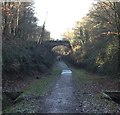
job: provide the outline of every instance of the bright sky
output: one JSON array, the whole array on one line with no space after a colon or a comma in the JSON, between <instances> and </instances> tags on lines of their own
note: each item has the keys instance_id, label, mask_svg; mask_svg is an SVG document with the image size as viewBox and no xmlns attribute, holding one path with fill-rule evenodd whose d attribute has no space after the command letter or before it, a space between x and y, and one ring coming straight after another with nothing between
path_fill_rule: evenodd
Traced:
<instances>
[{"instance_id":1,"label":"bright sky","mask_svg":"<svg viewBox=\"0 0 120 115\"><path fill-rule=\"evenodd\" d=\"M38 25L43 25L45 19L46 19L46 23L45 28L51 33L51 37L58 39L62 38L61 34L67 29L67 30L73 27L74 27L75 21L77 21L81 19L87 13L90 8L90 6L93 1L94 0L34 0L35 2L35 9L36 15L39 20ZM46 18L47 16L47 20Z\"/></svg>"}]
</instances>

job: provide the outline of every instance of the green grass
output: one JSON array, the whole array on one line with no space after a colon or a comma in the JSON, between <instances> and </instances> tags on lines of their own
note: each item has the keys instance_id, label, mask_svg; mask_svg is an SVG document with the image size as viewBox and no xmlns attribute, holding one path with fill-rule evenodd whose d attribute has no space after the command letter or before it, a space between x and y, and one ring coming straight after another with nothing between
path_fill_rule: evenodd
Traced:
<instances>
[{"instance_id":1,"label":"green grass","mask_svg":"<svg viewBox=\"0 0 120 115\"><path fill-rule=\"evenodd\" d=\"M103 98L103 92L99 91L101 92L95 93L97 92L93 93L92 91L92 83L95 84L93 83L103 84L103 88L105 86L104 84L110 81L107 81L107 79L110 79L109 76L100 76L93 74L81 69L72 68L73 74L73 78L75 82L76 88L78 92L75 93L78 95L79 95L78 98L78 100L83 101L87 99L87 101L93 104L96 103L96 105L101 105L102 108L102 106L105 107L110 108L110 110L115 110L115 111L120 107L112 101L105 99L101 99L102 96ZM83 96L83 94L82 96L83 92L87 92L90 93L92 92L94 96L95 97L90 96L92 97L88 96L87 98L87 95ZM96 85L96 88L98 88L100 87ZM86 84L82 86L84 87L81 87L83 83L84 84ZM88 87L87 85L88 83Z\"/></svg>"},{"instance_id":2,"label":"green grass","mask_svg":"<svg viewBox=\"0 0 120 115\"><path fill-rule=\"evenodd\" d=\"M79 78L79 79L84 81L85 80L92 80L95 79L93 80L103 79L106 77L104 76L99 76L88 72L82 69L77 69L73 68L72 71L73 69L73 73L74 77Z\"/></svg>"},{"instance_id":3,"label":"green grass","mask_svg":"<svg viewBox=\"0 0 120 115\"><path fill-rule=\"evenodd\" d=\"M26 95L30 95L34 93L35 95L44 96L46 93L47 95L48 90L52 87L54 83L58 78L60 73L60 69L58 68L53 68L52 72L53 71L54 72L50 75L44 76L34 84L30 87L23 93Z\"/></svg>"},{"instance_id":4,"label":"green grass","mask_svg":"<svg viewBox=\"0 0 120 115\"><path fill-rule=\"evenodd\" d=\"M90 83L90 84L98 82L101 83L104 81L106 81L107 77L105 76L99 76L95 74L90 73L82 69L80 69L72 68L73 74L73 79L76 85L79 87L82 82L83 84L86 83Z\"/></svg>"},{"instance_id":5,"label":"green grass","mask_svg":"<svg viewBox=\"0 0 120 115\"><path fill-rule=\"evenodd\" d=\"M23 94L19 96L16 100L17 103L14 105L10 107L5 110L4 109L4 113L16 113L19 109L20 111L21 113L22 111L23 110L29 108L30 105L31 107L31 101L34 100L35 97L39 97L43 98L41 97L48 95L50 91L51 91L53 86L54 86L56 82L59 78L60 72L61 74L61 69L58 67L55 68L55 66L52 70L52 74L50 75L43 76L45 75L43 75L41 79L39 79L32 84L32 86L31 86L23 92ZM25 101L20 99L28 98L26 97L31 97L30 101L29 99L28 102L23 102ZM20 102L18 101L21 100Z\"/></svg>"}]
</instances>

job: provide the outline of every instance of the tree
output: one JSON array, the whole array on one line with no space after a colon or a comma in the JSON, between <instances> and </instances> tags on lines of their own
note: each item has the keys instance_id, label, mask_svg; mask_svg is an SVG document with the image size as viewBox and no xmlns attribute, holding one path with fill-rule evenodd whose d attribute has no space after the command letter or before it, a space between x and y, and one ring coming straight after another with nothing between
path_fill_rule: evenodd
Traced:
<instances>
[{"instance_id":1,"label":"tree","mask_svg":"<svg viewBox=\"0 0 120 115\"><path fill-rule=\"evenodd\" d=\"M29 37L33 37L35 34L35 33L37 26L37 19L38 18L34 17L34 11L32 6L33 4L29 2L28 3L26 2L27 3L22 3L20 7L20 12L19 17L20 17L18 21L18 26L16 30L16 36L22 39L26 39L27 40L31 38Z\"/></svg>"},{"instance_id":2,"label":"tree","mask_svg":"<svg viewBox=\"0 0 120 115\"><path fill-rule=\"evenodd\" d=\"M20 38L18 39L28 40L30 37L30 35L32 39L35 34L34 30L35 31L36 31L37 23L37 19L34 15L33 3L31 2L3 2L2 5L2 13L3 17L2 20L2 24L3 36L13 36L11 37L4 37L5 39L8 38L10 41L10 38L14 38L15 39Z\"/></svg>"},{"instance_id":3,"label":"tree","mask_svg":"<svg viewBox=\"0 0 120 115\"><path fill-rule=\"evenodd\" d=\"M75 62L81 65L84 65L85 68L89 70L94 72L98 72L104 74L111 74L117 75L118 73L117 69L118 61L118 43L120 32L120 27L119 23L120 19L119 15L120 13L120 3L113 3L108 0L104 2L97 2L97 4L94 4L92 8L88 14L80 21L77 21L75 27L73 28L74 32L73 42L71 42L73 47L73 52L72 56L73 62Z\"/></svg>"}]
</instances>

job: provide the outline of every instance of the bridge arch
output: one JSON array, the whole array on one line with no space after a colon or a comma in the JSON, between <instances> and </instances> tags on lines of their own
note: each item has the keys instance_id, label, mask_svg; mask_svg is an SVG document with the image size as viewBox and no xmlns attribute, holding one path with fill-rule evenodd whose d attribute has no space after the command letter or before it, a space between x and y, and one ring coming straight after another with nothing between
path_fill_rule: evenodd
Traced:
<instances>
[{"instance_id":1,"label":"bridge arch","mask_svg":"<svg viewBox=\"0 0 120 115\"><path fill-rule=\"evenodd\" d=\"M65 46L71 50L72 50L71 46L69 41L55 40L57 41L51 40L49 41L44 41L42 44L45 46L50 48L51 49L55 47L56 46L60 46L61 45Z\"/></svg>"}]
</instances>

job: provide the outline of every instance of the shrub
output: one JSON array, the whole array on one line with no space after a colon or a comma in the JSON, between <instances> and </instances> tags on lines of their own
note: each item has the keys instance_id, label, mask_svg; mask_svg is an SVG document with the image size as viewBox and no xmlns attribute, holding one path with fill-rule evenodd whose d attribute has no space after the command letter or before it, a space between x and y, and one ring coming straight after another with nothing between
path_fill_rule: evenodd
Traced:
<instances>
[{"instance_id":1,"label":"shrub","mask_svg":"<svg viewBox=\"0 0 120 115\"><path fill-rule=\"evenodd\" d=\"M3 43L2 59L3 61L3 74L10 73L17 73L19 72L24 73L28 73L32 71L37 71L44 72L49 69L52 65L54 61L54 55L52 51L46 47L43 46L36 43L37 42L27 41L9 41L11 42L7 42Z\"/></svg>"}]
</instances>

